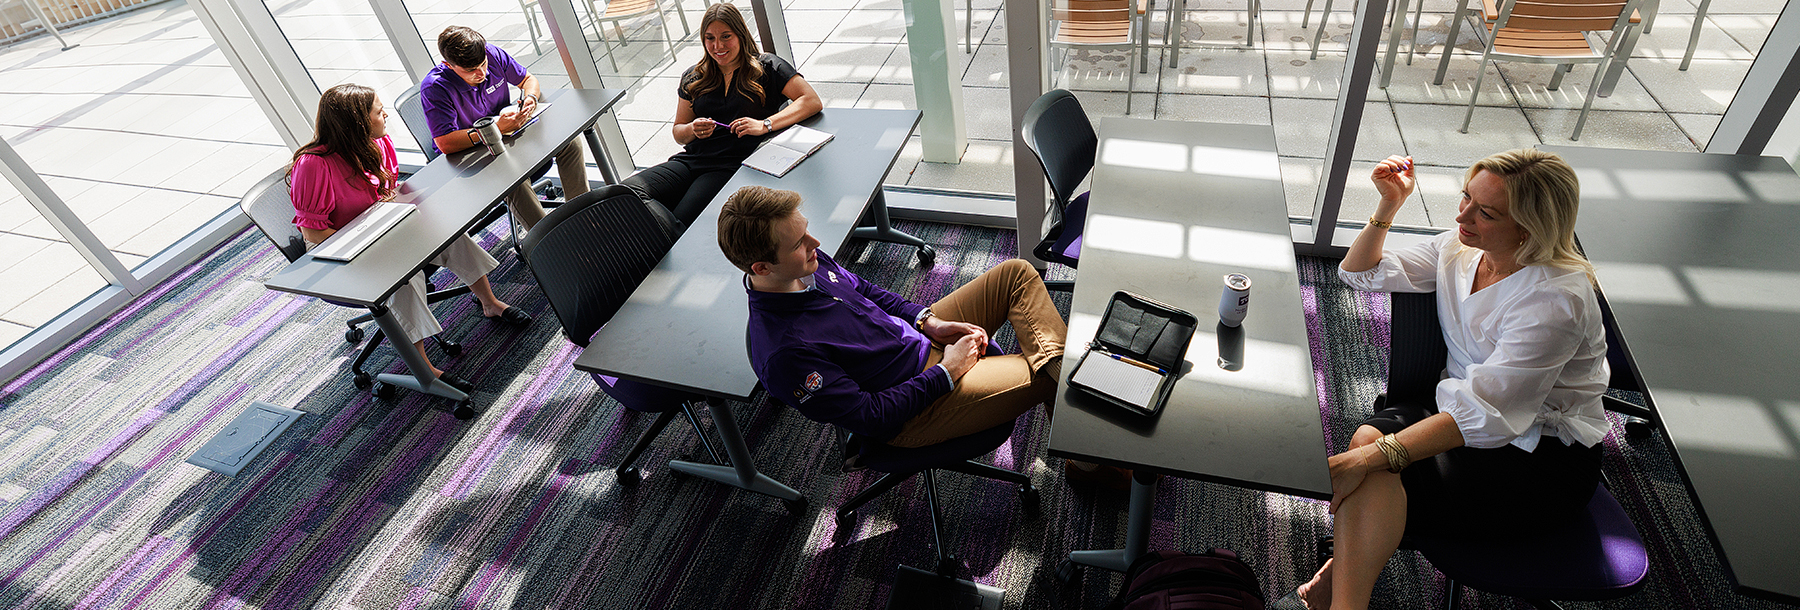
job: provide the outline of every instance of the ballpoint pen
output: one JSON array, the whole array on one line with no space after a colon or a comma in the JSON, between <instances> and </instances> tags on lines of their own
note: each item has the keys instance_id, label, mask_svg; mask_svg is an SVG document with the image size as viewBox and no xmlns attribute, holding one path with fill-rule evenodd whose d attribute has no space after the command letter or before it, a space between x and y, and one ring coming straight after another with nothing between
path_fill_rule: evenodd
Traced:
<instances>
[{"instance_id":1,"label":"ballpoint pen","mask_svg":"<svg viewBox=\"0 0 1800 610\"><path fill-rule=\"evenodd\" d=\"M1101 352L1116 360L1155 372L1162 376L1167 374L1165 370L1156 366L1127 357L1107 352Z\"/></svg>"}]
</instances>

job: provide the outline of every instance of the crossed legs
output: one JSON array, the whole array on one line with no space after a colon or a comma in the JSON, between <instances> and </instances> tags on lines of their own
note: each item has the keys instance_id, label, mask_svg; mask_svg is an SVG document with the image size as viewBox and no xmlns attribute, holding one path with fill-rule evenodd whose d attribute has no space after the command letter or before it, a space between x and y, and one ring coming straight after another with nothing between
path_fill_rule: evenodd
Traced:
<instances>
[{"instance_id":1,"label":"crossed legs","mask_svg":"<svg viewBox=\"0 0 1800 610\"><path fill-rule=\"evenodd\" d=\"M991 335L1004 323L1012 323L1021 347L1021 354L983 357L957 384L955 390L910 420L889 444L902 447L921 447L978 432L1017 418L1035 405L1052 401L1057 383L1067 330L1035 269L1023 260L1014 259L998 265L930 306L933 314L944 319L977 324ZM926 366L936 365L943 352L934 347Z\"/></svg>"},{"instance_id":2,"label":"crossed legs","mask_svg":"<svg viewBox=\"0 0 1800 610\"><path fill-rule=\"evenodd\" d=\"M1360 610L1368 607L1374 585L1387 562L1397 548L1406 528L1407 514L1407 497L1399 474L1377 471L1367 474L1360 486L1342 501L1335 515L1334 528L1334 557L1326 562L1311 581L1302 585L1298 592L1304 604L1312 610ZM1350 447L1354 449L1373 443L1383 435L1377 428L1363 424L1352 436Z\"/></svg>"},{"instance_id":3,"label":"crossed legs","mask_svg":"<svg viewBox=\"0 0 1800 610\"><path fill-rule=\"evenodd\" d=\"M572 199L589 191L585 163L580 140L572 140L557 152L555 164L564 189L565 199ZM529 230L547 214L531 187L530 180L524 180L508 191L505 197L509 207L525 230Z\"/></svg>"}]
</instances>

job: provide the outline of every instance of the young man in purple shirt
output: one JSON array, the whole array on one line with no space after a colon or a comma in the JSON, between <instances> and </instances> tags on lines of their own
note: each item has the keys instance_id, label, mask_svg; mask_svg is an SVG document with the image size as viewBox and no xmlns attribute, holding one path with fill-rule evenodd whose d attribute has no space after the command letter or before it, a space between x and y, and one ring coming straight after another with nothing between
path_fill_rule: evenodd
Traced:
<instances>
[{"instance_id":1,"label":"young man in purple shirt","mask_svg":"<svg viewBox=\"0 0 1800 610\"><path fill-rule=\"evenodd\" d=\"M438 37L439 51L444 60L427 74L420 85L421 99L435 149L447 154L458 152L482 143L480 133L472 127L475 120L497 115L496 124L503 133L510 133L525 124L534 113L541 96L538 80L501 48L486 43L482 35L467 27L449 26ZM556 153L556 164L567 200L589 191L584 160L578 140L573 140ZM510 208L527 231L547 214L526 179L507 192L506 198ZM515 86L522 92L515 111L502 114L501 110L512 104L507 84Z\"/></svg>"},{"instance_id":2,"label":"young man in purple shirt","mask_svg":"<svg viewBox=\"0 0 1800 610\"><path fill-rule=\"evenodd\" d=\"M1066 327L1036 271L1025 261L1013 259L990 270L928 307L910 302L847 271L818 249L819 242L808 234L799 194L752 185L735 192L721 208L718 237L724 255L747 274L750 313L748 325L751 363L767 391L806 416L900 447L923 447L981 431L1014 419L1039 403L1048 405L1058 384ZM988 337L1005 322L1012 322L1023 353L1014 355L987 355Z\"/></svg>"}]
</instances>

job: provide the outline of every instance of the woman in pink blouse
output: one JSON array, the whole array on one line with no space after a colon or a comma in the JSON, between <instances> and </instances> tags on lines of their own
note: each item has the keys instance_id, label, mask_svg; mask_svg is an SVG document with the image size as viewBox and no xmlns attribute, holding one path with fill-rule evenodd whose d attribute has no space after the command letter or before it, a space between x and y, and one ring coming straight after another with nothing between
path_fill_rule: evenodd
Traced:
<instances>
[{"instance_id":1,"label":"woman in pink blouse","mask_svg":"<svg viewBox=\"0 0 1800 610\"><path fill-rule=\"evenodd\" d=\"M296 152L289 170L290 193L296 212L294 219L309 247L320 243L379 201L393 198L399 188L397 158L386 128L387 111L371 89L354 84L341 84L323 92L318 110L315 137ZM533 321L530 315L497 299L485 274L498 266L497 261L467 236L457 239L431 263L447 268L468 282L486 317L521 326ZM423 339L443 331L425 301L426 290L424 274L416 274L385 303L406 332L406 338L425 357ZM452 386L469 393L474 384L433 367L433 373Z\"/></svg>"}]
</instances>

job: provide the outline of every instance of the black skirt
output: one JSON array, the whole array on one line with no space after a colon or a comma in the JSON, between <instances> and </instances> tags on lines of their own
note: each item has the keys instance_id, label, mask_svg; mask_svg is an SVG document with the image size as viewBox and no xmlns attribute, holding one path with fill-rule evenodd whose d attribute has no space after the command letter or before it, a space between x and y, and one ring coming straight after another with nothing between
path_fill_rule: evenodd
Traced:
<instances>
[{"instance_id":1,"label":"black skirt","mask_svg":"<svg viewBox=\"0 0 1800 610\"><path fill-rule=\"evenodd\" d=\"M1545 436L1530 453L1511 444L1497 448L1458 447L1429 458L1415 461L1400 474L1407 496L1407 536L1436 538L1518 535L1570 519L1584 510L1599 482L1601 447L1565 444L1560 438ZM1439 412L1428 391L1414 399L1386 405L1364 422L1388 435Z\"/></svg>"}]
</instances>

